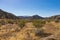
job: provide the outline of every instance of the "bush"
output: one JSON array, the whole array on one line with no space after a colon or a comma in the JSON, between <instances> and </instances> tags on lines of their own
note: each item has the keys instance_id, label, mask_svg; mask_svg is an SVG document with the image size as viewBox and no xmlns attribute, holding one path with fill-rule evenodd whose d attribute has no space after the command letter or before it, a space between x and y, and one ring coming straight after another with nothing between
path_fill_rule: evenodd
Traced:
<instances>
[{"instance_id":1,"label":"bush","mask_svg":"<svg viewBox=\"0 0 60 40\"><path fill-rule=\"evenodd\" d=\"M7 20L7 23L12 24L14 24L14 21L12 20Z\"/></svg>"},{"instance_id":2,"label":"bush","mask_svg":"<svg viewBox=\"0 0 60 40\"><path fill-rule=\"evenodd\" d=\"M19 27L23 28L25 26L25 22L27 21L23 20L20 20L18 23Z\"/></svg>"},{"instance_id":3,"label":"bush","mask_svg":"<svg viewBox=\"0 0 60 40\"><path fill-rule=\"evenodd\" d=\"M6 24L5 20L0 20L0 25L5 25Z\"/></svg>"},{"instance_id":4,"label":"bush","mask_svg":"<svg viewBox=\"0 0 60 40\"><path fill-rule=\"evenodd\" d=\"M36 28L40 28L47 22L40 20L33 20L33 24Z\"/></svg>"},{"instance_id":5,"label":"bush","mask_svg":"<svg viewBox=\"0 0 60 40\"><path fill-rule=\"evenodd\" d=\"M49 23L54 20L46 19L48 20L44 20L48 23Z\"/></svg>"}]
</instances>

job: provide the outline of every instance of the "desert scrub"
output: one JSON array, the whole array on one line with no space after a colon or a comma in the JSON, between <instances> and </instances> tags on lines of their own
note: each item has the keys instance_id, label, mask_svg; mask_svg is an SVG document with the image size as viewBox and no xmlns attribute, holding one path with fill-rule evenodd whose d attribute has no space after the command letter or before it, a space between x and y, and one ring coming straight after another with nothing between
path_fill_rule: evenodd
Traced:
<instances>
[{"instance_id":1,"label":"desert scrub","mask_svg":"<svg viewBox=\"0 0 60 40\"><path fill-rule=\"evenodd\" d=\"M43 28L42 30L38 30L35 34L35 36L42 37L47 37L53 34L44 32Z\"/></svg>"},{"instance_id":2,"label":"desert scrub","mask_svg":"<svg viewBox=\"0 0 60 40\"><path fill-rule=\"evenodd\" d=\"M10 20L6 21L10 24L13 24L13 21Z\"/></svg>"},{"instance_id":3,"label":"desert scrub","mask_svg":"<svg viewBox=\"0 0 60 40\"><path fill-rule=\"evenodd\" d=\"M15 22L15 20L7 20L7 23L10 24L14 24Z\"/></svg>"},{"instance_id":4,"label":"desert scrub","mask_svg":"<svg viewBox=\"0 0 60 40\"><path fill-rule=\"evenodd\" d=\"M0 20L0 25L5 25L6 23L6 21L4 20Z\"/></svg>"},{"instance_id":5,"label":"desert scrub","mask_svg":"<svg viewBox=\"0 0 60 40\"><path fill-rule=\"evenodd\" d=\"M37 28L39 28L43 27L43 25L47 22L40 20L34 20L32 21L33 25Z\"/></svg>"},{"instance_id":6,"label":"desert scrub","mask_svg":"<svg viewBox=\"0 0 60 40\"><path fill-rule=\"evenodd\" d=\"M52 38L47 39L50 40L56 40L58 39Z\"/></svg>"},{"instance_id":7,"label":"desert scrub","mask_svg":"<svg viewBox=\"0 0 60 40\"><path fill-rule=\"evenodd\" d=\"M23 28L25 25L26 21L25 20L22 20L18 21L18 23L19 27Z\"/></svg>"},{"instance_id":8,"label":"desert scrub","mask_svg":"<svg viewBox=\"0 0 60 40\"><path fill-rule=\"evenodd\" d=\"M60 23L60 20L55 20L55 23Z\"/></svg>"},{"instance_id":9,"label":"desert scrub","mask_svg":"<svg viewBox=\"0 0 60 40\"><path fill-rule=\"evenodd\" d=\"M0 23L0 28L2 26Z\"/></svg>"},{"instance_id":10,"label":"desert scrub","mask_svg":"<svg viewBox=\"0 0 60 40\"><path fill-rule=\"evenodd\" d=\"M43 31L37 33L36 32L36 36L41 37L47 37L53 34L48 33L44 33Z\"/></svg>"}]
</instances>

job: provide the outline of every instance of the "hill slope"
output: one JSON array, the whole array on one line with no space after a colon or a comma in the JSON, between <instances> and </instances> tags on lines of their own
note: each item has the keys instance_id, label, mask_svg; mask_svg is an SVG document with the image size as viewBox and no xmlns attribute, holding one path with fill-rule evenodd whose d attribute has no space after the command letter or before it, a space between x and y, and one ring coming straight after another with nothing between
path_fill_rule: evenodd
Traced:
<instances>
[{"instance_id":1,"label":"hill slope","mask_svg":"<svg viewBox=\"0 0 60 40\"><path fill-rule=\"evenodd\" d=\"M0 19L19 19L19 18L11 13L6 12L0 9Z\"/></svg>"},{"instance_id":2,"label":"hill slope","mask_svg":"<svg viewBox=\"0 0 60 40\"><path fill-rule=\"evenodd\" d=\"M53 15L55 16L48 17L48 19L59 20L60 20L60 15Z\"/></svg>"}]
</instances>

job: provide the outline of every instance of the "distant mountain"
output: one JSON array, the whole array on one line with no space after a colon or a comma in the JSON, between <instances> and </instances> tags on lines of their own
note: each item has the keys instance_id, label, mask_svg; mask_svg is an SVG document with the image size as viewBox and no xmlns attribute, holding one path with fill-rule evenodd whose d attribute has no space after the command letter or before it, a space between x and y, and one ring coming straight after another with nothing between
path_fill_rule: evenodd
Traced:
<instances>
[{"instance_id":1,"label":"distant mountain","mask_svg":"<svg viewBox=\"0 0 60 40\"><path fill-rule=\"evenodd\" d=\"M44 19L44 18L38 15L35 15L31 16L17 16L21 19Z\"/></svg>"},{"instance_id":2,"label":"distant mountain","mask_svg":"<svg viewBox=\"0 0 60 40\"><path fill-rule=\"evenodd\" d=\"M44 18L38 15L34 15L33 14L32 19L44 19Z\"/></svg>"},{"instance_id":3,"label":"distant mountain","mask_svg":"<svg viewBox=\"0 0 60 40\"><path fill-rule=\"evenodd\" d=\"M1 8L0 11L0 19L20 19L18 17L11 13L9 13L5 11L4 12Z\"/></svg>"},{"instance_id":4,"label":"distant mountain","mask_svg":"<svg viewBox=\"0 0 60 40\"><path fill-rule=\"evenodd\" d=\"M32 16L17 16L21 19L44 19L48 20L46 19L51 20L60 20L60 15L56 15L49 17L42 17L38 15L34 15Z\"/></svg>"},{"instance_id":5,"label":"distant mountain","mask_svg":"<svg viewBox=\"0 0 60 40\"><path fill-rule=\"evenodd\" d=\"M31 16L17 16L21 19L31 19Z\"/></svg>"}]
</instances>

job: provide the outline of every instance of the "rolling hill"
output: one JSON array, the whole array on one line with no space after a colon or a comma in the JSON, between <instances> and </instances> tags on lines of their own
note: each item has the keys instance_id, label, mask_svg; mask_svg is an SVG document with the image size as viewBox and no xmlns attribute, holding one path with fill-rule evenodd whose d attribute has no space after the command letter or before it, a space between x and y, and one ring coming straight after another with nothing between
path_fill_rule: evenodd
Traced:
<instances>
[{"instance_id":1,"label":"rolling hill","mask_svg":"<svg viewBox=\"0 0 60 40\"><path fill-rule=\"evenodd\" d=\"M11 13L4 11L1 9L0 10L0 19L20 19L18 17Z\"/></svg>"}]
</instances>

